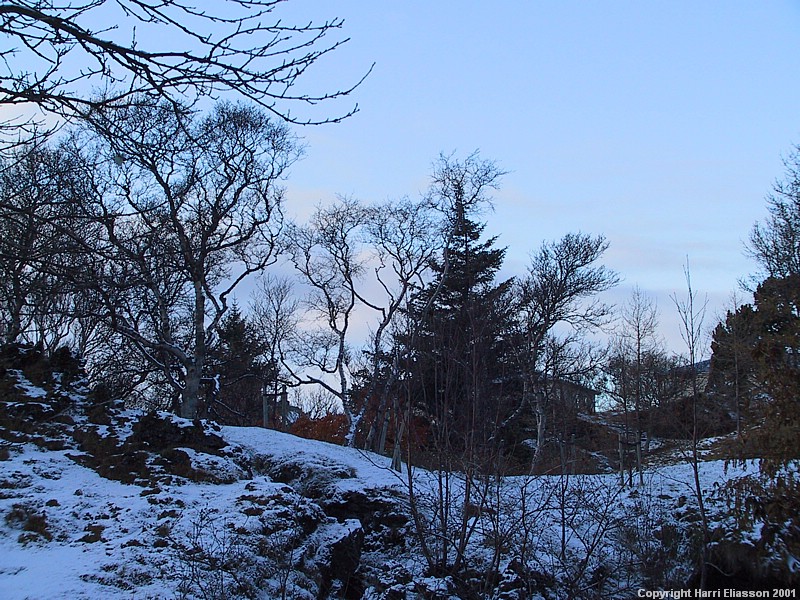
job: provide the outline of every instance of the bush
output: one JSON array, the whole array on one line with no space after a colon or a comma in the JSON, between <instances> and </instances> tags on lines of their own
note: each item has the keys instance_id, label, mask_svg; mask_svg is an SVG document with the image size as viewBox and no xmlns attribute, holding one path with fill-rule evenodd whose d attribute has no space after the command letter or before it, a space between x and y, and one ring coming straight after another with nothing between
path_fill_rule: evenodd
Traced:
<instances>
[{"instance_id":1,"label":"bush","mask_svg":"<svg viewBox=\"0 0 800 600\"><path fill-rule=\"evenodd\" d=\"M319 419L312 419L305 415L300 416L289 428L289 432L300 437L322 441L342 445L345 443L345 436L347 432L347 418L342 414L329 414Z\"/></svg>"}]
</instances>

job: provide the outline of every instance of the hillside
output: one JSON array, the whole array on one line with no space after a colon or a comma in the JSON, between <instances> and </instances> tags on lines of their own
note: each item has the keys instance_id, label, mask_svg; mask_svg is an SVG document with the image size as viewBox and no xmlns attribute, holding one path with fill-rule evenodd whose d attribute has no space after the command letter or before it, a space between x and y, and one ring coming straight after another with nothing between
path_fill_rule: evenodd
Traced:
<instances>
[{"instance_id":1,"label":"hillside","mask_svg":"<svg viewBox=\"0 0 800 600\"><path fill-rule=\"evenodd\" d=\"M104 598L570 598L628 598L639 589L675 589L691 584L697 556L697 511L690 484L691 469L681 461L646 472L644 486L620 487L617 475L511 477L470 481L471 496L465 500L463 475L416 470L411 481L390 470L388 458L259 428L218 427L212 423L184 420L165 413L149 414L124 409L86 388L78 370L62 370L24 353L5 362L0 391L0 597L7 599ZM727 469L720 460L699 465L708 508L713 516L717 560L729 577L716 580L723 587L787 586L796 583L792 522L775 532L768 517L744 530L723 501L724 482L757 472L753 464ZM458 577L445 569L459 563Z\"/></svg>"}]
</instances>

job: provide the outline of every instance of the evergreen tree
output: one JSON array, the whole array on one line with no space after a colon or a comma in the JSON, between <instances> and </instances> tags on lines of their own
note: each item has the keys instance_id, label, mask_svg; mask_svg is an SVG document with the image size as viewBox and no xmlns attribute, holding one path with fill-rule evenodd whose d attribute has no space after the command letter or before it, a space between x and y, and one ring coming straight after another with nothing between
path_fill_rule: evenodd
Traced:
<instances>
[{"instance_id":1,"label":"evergreen tree","mask_svg":"<svg viewBox=\"0 0 800 600\"><path fill-rule=\"evenodd\" d=\"M482 445L491 434L497 421L504 369L503 338L509 323L508 298L511 282L494 283L505 256L505 248L495 248L496 236L481 242L485 225L473 220L465 203L456 197L449 223L448 240L442 258L432 263L433 280L414 297L410 312L411 320L417 327L412 349L414 362L411 377L412 396L432 419L437 442L459 449L471 444Z\"/></svg>"},{"instance_id":2,"label":"evergreen tree","mask_svg":"<svg viewBox=\"0 0 800 600\"><path fill-rule=\"evenodd\" d=\"M755 325L759 336L752 353L769 399L767 404L765 427L761 428L764 438L765 453L767 457L776 459L776 463L800 457L797 441L800 430L800 273L781 278L769 278L760 284L754 295L756 314Z\"/></svg>"},{"instance_id":3,"label":"evergreen tree","mask_svg":"<svg viewBox=\"0 0 800 600\"><path fill-rule=\"evenodd\" d=\"M222 423L234 425L256 425L262 421L262 391L264 384L269 382L274 378L275 370L264 357L266 350L266 345L256 328L241 312L238 306L235 302L222 320L216 339L209 349L206 381L209 387L209 394L207 406L208 415Z\"/></svg>"},{"instance_id":4,"label":"evergreen tree","mask_svg":"<svg viewBox=\"0 0 800 600\"><path fill-rule=\"evenodd\" d=\"M740 307L715 328L712 350L710 381L712 391L724 400L733 398L742 412L743 425L754 424L753 415L763 419L761 426L743 431L746 455L756 451L761 457L780 461L797 457L796 437L800 429L800 302L800 275L795 274L785 277L771 277L762 282L755 291L753 305L746 304Z\"/></svg>"},{"instance_id":5,"label":"evergreen tree","mask_svg":"<svg viewBox=\"0 0 800 600\"><path fill-rule=\"evenodd\" d=\"M741 434L743 423L747 418L749 412L751 400L758 387L756 373L756 366L752 352L757 340L757 333L755 323L755 312L751 304L745 304L732 311L728 311L725 319L716 326L713 332L711 346L712 355L710 363L708 388L715 401L731 410L736 420L737 435Z\"/></svg>"}]
</instances>

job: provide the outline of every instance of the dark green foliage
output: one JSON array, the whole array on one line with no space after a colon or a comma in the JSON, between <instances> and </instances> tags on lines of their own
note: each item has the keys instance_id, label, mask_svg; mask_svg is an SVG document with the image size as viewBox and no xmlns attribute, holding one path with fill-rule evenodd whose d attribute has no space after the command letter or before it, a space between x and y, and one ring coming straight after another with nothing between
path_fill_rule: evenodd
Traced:
<instances>
[{"instance_id":1,"label":"dark green foliage","mask_svg":"<svg viewBox=\"0 0 800 600\"><path fill-rule=\"evenodd\" d=\"M753 305L744 305L717 327L714 334L711 378L711 391L724 400L738 393L739 403L752 426L743 436L742 456L756 455L769 459L764 465L776 460L779 465L786 460L797 458L800 452L796 442L800 426L800 275L795 274L780 278L770 277L760 284L755 292Z\"/></svg>"},{"instance_id":2,"label":"dark green foliage","mask_svg":"<svg viewBox=\"0 0 800 600\"><path fill-rule=\"evenodd\" d=\"M755 320L756 315L752 306L748 304L740 306L735 312L728 312L725 321L718 324L714 331L711 346L712 355L709 376L709 390L716 402L722 406L727 407L737 419L737 431L741 431L741 423L749 414L751 401L759 386L756 371L756 365L752 352L758 337Z\"/></svg>"},{"instance_id":3,"label":"dark green foliage","mask_svg":"<svg viewBox=\"0 0 800 600\"><path fill-rule=\"evenodd\" d=\"M234 304L221 322L215 342L209 348L207 361L208 407L209 416L222 423L242 426L259 424L262 418L262 390L265 384L275 379L275 369L264 357L266 350L266 343L259 331L239 310L238 305Z\"/></svg>"},{"instance_id":4,"label":"dark green foliage","mask_svg":"<svg viewBox=\"0 0 800 600\"><path fill-rule=\"evenodd\" d=\"M434 420L435 435L440 442L463 448L469 436L475 435L487 439L498 419L505 362L503 340L510 323L509 304L510 281L495 283L497 273L502 265L505 249L495 248L496 238L480 241L485 226L471 219L463 203L456 201L448 243L443 258L432 265L434 280L414 297L411 309L411 321L419 325L412 346L413 366L410 374L412 397Z\"/></svg>"},{"instance_id":5,"label":"dark green foliage","mask_svg":"<svg viewBox=\"0 0 800 600\"><path fill-rule=\"evenodd\" d=\"M758 340L754 347L753 356L769 397L766 412L765 439L767 454L779 459L800 458L800 449L797 444L798 434L800 430L800 274L794 274L781 279L769 278L759 286L754 296L756 311L755 327L758 332Z\"/></svg>"}]
</instances>

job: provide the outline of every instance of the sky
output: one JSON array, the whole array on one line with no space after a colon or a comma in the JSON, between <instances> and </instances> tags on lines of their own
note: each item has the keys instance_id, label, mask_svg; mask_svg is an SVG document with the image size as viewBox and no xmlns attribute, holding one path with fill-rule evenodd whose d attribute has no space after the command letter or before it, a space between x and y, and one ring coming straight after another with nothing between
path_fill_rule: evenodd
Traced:
<instances>
[{"instance_id":1,"label":"sky","mask_svg":"<svg viewBox=\"0 0 800 600\"><path fill-rule=\"evenodd\" d=\"M292 167L287 185L287 213L302 222L316 207L344 194L366 202L420 195L427 188L432 166L441 153L462 159L476 151L507 173L494 197L494 211L485 215L487 234L508 250L501 278L524 275L531 252L571 231L606 236L610 246L602 261L623 279L604 299L618 306L624 305L636 285L657 303L661 313L661 333L671 351L684 350L673 296L686 297L686 262L700 301L708 295L707 327L711 330L735 292L748 301L738 282L758 269L743 248L753 224L766 216L765 196L784 171L782 160L800 139L800 0L623 1L463 0L288 0L278 4L272 17L296 26L342 19L343 26L325 38L332 43L349 38L345 44L320 59L299 78L297 92L318 95L348 88L370 73L349 97L311 107L294 106L297 118L325 119L344 115L357 104L359 112L339 123L295 128L306 146L305 158ZM156 40L137 28L137 42L173 43L162 32ZM129 41L131 29L123 23L106 33ZM198 7L219 8L218 0L198 0Z\"/></svg>"},{"instance_id":2,"label":"sky","mask_svg":"<svg viewBox=\"0 0 800 600\"><path fill-rule=\"evenodd\" d=\"M623 282L606 298L620 306L636 285L656 301L661 312L661 332L671 350L683 349L672 295L686 296L684 268L688 258L694 289L709 300L707 323L711 327L742 279L757 268L744 254L744 243L753 224L766 216L765 198L773 182L784 174L782 160L800 140L800 1L553 2L452 0L389 2L298 0L282 5L275 15L297 22L345 19L340 35L351 39L305 74L305 85L317 90L349 87L375 64L365 81L346 101L316 108L317 115L344 112L357 102L360 112L341 123L299 129L307 146L306 157L293 167L287 186L287 211L302 219L314 205L344 194L366 201L417 195L426 189L433 162L441 152L463 158L475 150L508 172L494 198L494 212L486 215L486 233L508 248L503 276L523 275L532 251L572 230L605 235L610 244L603 263L619 272Z\"/></svg>"}]
</instances>

